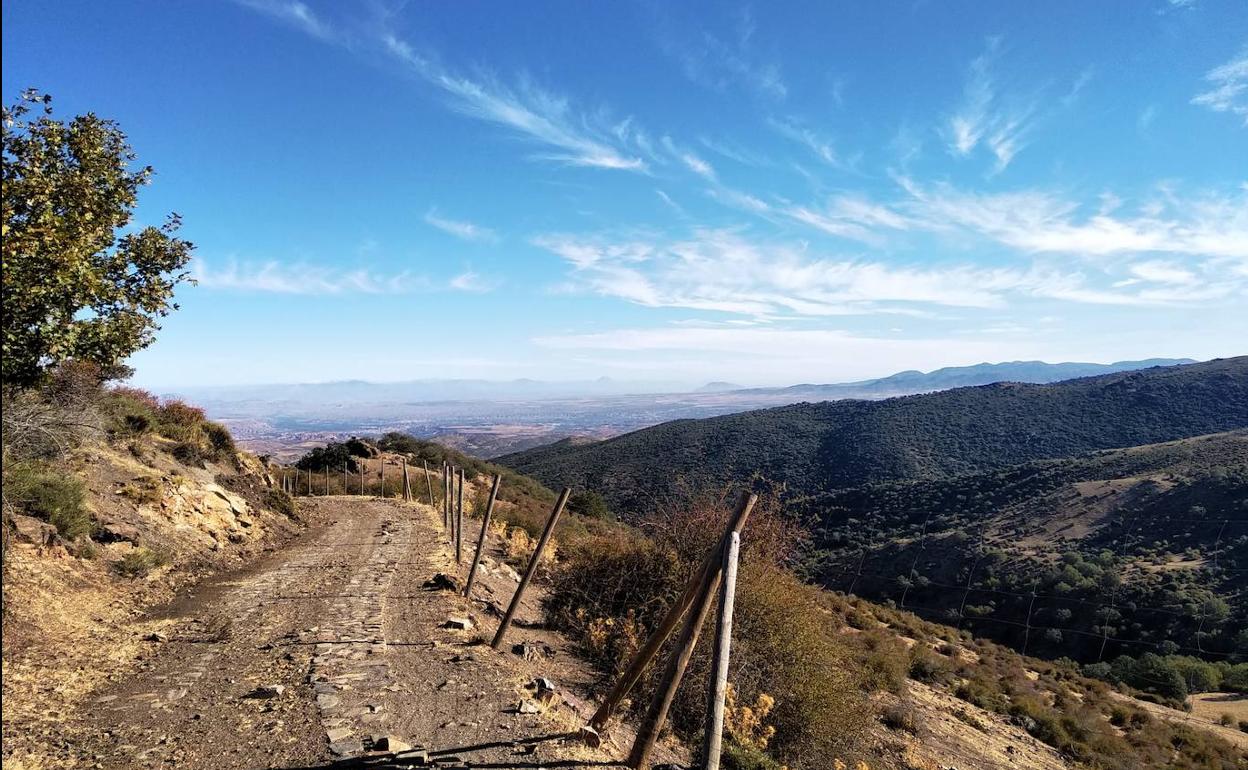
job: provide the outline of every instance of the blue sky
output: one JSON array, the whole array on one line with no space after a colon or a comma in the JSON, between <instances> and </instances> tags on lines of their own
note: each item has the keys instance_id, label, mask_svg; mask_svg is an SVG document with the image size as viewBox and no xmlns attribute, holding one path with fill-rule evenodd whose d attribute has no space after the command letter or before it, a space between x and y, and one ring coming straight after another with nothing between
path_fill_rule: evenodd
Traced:
<instances>
[{"instance_id":1,"label":"blue sky","mask_svg":"<svg viewBox=\"0 0 1248 770\"><path fill-rule=\"evenodd\" d=\"M1212 357L1248 353L1248 4L1240 0L1014 3L969 2L716 4L536 2L38 2L11 0L3 5L3 92L7 103L28 85L50 92L62 116L90 110L119 121L157 177L143 195L137 221L149 225L177 210L196 249L197 286L184 288L156 343L132 359L138 383L153 386L436 377L730 381L752 384L835 381L989 360L1114 360L1155 356Z\"/></svg>"}]
</instances>

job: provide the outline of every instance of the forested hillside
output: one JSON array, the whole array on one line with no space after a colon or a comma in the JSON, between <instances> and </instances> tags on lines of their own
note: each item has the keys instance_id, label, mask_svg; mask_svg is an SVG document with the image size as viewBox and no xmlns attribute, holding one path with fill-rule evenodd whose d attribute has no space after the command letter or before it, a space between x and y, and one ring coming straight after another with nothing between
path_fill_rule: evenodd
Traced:
<instances>
[{"instance_id":1,"label":"forested hillside","mask_svg":"<svg viewBox=\"0 0 1248 770\"><path fill-rule=\"evenodd\" d=\"M554 487L567 485L598 490L620 514L640 512L681 487L712 487L752 475L784 485L786 498L795 499L875 482L939 478L1003 468L1040 459L1071 456L1101 449L1134 446L1248 427L1248 356L1182 366L1154 368L1041 385L1003 383L886 400L809 403L698 420L675 421L597 443L576 445L565 442L497 458L502 463Z\"/></svg>"},{"instance_id":2,"label":"forested hillside","mask_svg":"<svg viewBox=\"0 0 1248 770\"><path fill-rule=\"evenodd\" d=\"M801 504L815 536L811 575L829 587L901 604L924 614L1027 649L1033 654L1093 661L1151 651L1182 652L1219 658L1248 653L1248 598L1241 591L1248 568L1248 432L1239 431L1065 459L1049 460L948 479L880 483L816 496Z\"/></svg>"}]
</instances>

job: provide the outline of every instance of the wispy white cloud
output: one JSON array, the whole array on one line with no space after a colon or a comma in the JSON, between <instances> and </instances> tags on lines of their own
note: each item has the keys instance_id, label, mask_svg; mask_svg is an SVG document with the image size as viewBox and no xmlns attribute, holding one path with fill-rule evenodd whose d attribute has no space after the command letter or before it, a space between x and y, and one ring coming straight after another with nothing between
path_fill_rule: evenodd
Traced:
<instances>
[{"instance_id":1,"label":"wispy white cloud","mask_svg":"<svg viewBox=\"0 0 1248 770\"><path fill-rule=\"evenodd\" d=\"M269 16L278 21L291 25L320 40L331 41L338 39L342 30L337 30L317 16L306 4L297 0L233 0L239 5Z\"/></svg>"},{"instance_id":2,"label":"wispy white cloud","mask_svg":"<svg viewBox=\"0 0 1248 770\"><path fill-rule=\"evenodd\" d=\"M439 89L446 95L452 108L473 118L504 127L545 149L534 157L575 166L641 172L647 171L647 164L634 148L621 144L611 129L621 123L607 124L601 111L591 114L575 113L566 98L556 95L521 77L515 86L502 83L494 76L486 74L470 77L441 66L434 59L387 29L356 22L330 22L317 15L306 5L296 0L235 0L243 6L287 24L317 39L350 49L388 55L408 68L410 72ZM645 138L635 131L633 138Z\"/></svg>"},{"instance_id":3,"label":"wispy white cloud","mask_svg":"<svg viewBox=\"0 0 1248 770\"><path fill-rule=\"evenodd\" d=\"M819 160L832 167L843 169L848 167L846 161L837 153L831 140L821 135L814 130L799 124L791 119L781 119L772 117L768 119L768 124L782 136L803 146L816 156Z\"/></svg>"},{"instance_id":4,"label":"wispy white cloud","mask_svg":"<svg viewBox=\"0 0 1248 770\"><path fill-rule=\"evenodd\" d=\"M571 269L569 287L650 307L672 307L764 318L801 318L888 313L929 313L938 308L1001 309L1021 299L1039 298L1089 304L1145 306L1186 304L1245 294L1247 283L1232 271L1239 261L1224 263L1208 259L1193 267L1164 260L1137 260L1125 265L1117 262L1094 268L1079 262L1024 262L1016 266L990 267L968 263L908 265L816 254L806 244L749 240L740 231L700 228L683 238L668 238L651 234L628 236L552 234L535 238L535 244L563 258ZM891 222L892 214L851 197L836 202L843 211L856 212L860 219L909 226L909 222Z\"/></svg>"},{"instance_id":5,"label":"wispy white cloud","mask_svg":"<svg viewBox=\"0 0 1248 770\"><path fill-rule=\"evenodd\" d=\"M251 262L228 261L219 268L204 259L198 257L193 264L192 274L200 287L213 290L301 295L392 294L407 292L427 286L427 281L406 271L388 274L366 269L346 270L298 262L286 263L277 261Z\"/></svg>"},{"instance_id":6,"label":"wispy white cloud","mask_svg":"<svg viewBox=\"0 0 1248 770\"><path fill-rule=\"evenodd\" d=\"M1217 112L1227 112L1242 118L1244 127L1248 127L1248 45L1245 45L1231 60L1210 70L1204 77L1209 89L1192 98L1192 104L1202 106Z\"/></svg>"},{"instance_id":7,"label":"wispy white cloud","mask_svg":"<svg viewBox=\"0 0 1248 770\"><path fill-rule=\"evenodd\" d=\"M453 236L467 241L482 242L498 242L498 236L492 229L464 220L457 220L445 217L439 214L436 209L432 209L425 214L424 219L426 223Z\"/></svg>"},{"instance_id":8,"label":"wispy white cloud","mask_svg":"<svg viewBox=\"0 0 1248 770\"><path fill-rule=\"evenodd\" d=\"M473 293L487 293L498 287L499 283L496 279L486 277L470 269L462 272L452 278L449 283L450 287L455 290Z\"/></svg>"},{"instance_id":9,"label":"wispy white cloud","mask_svg":"<svg viewBox=\"0 0 1248 770\"><path fill-rule=\"evenodd\" d=\"M1155 252L1223 257L1248 258L1248 188L1234 192L1184 196L1182 200L1164 198L1139 207L1135 215L1099 213L1080 216L1080 203L1053 193L1037 190L984 194L961 190L947 184L924 186L906 178L898 179L911 198L895 207L910 225L938 231L957 226L1026 252L1037 253L1049 252L1091 255Z\"/></svg>"},{"instance_id":10,"label":"wispy white cloud","mask_svg":"<svg viewBox=\"0 0 1248 770\"><path fill-rule=\"evenodd\" d=\"M897 311L889 303L917 303L950 306L984 307L1001 305L999 291L1019 282L1012 272L952 266L941 269L890 266L884 263L813 257L801 247L780 243L755 243L730 230L697 229L689 238L671 240L657 237L638 237L613 240L596 236L544 235L534 242L564 259L572 269L572 280L588 291L651 307L675 307L759 316L786 314L811 317Z\"/></svg>"},{"instance_id":11,"label":"wispy white cloud","mask_svg":"<svg viewBox=\"0 0 1248 770\"><path fill-rule=\"evenodd\" d=\"M758 28L747 8L738 15L736 27L729 38L725 39L703 29L695 37L677 33L668 26L661 30L660 43L666 53L677 60L685 77L693 83L722 93L734 87L742 87L752 93L776 102L786 98L788 90L779 65L773 61L766 61L757 54L754 38Z\"/></svg>"},{"instance_id":12,"label":"wispy white cloud","mask_svg":"<svg viewBox=\"0 0 1248 770\"><path fill-rule=\"evenodd\" d=\"M1038 105L1037 101L1003 97L993 76L993 68L1000 46L1000 38L991 38L988 43L986 51L971 62L961 103L948 120L945 132L950 152L956 156L966 157L982 145L995 157L995 172L1004 170L1025 145L1032 126ZM1077 90L1081 90L1083 86L1076 81Z\"/></svg>"},{"instance_id":13,"label":"wispy white cloud","mask_svg":"<svg viewBox=\"0 0 1248 770\"><path fill-rule=\"evenodd\" d=\"M678 146L676 142L668 136L664 136L661 141L662 145L670 154L691 171L707 180L716 181L716 175L714 167L708 162L689 149Z\"/></svg>"}]
</instances>

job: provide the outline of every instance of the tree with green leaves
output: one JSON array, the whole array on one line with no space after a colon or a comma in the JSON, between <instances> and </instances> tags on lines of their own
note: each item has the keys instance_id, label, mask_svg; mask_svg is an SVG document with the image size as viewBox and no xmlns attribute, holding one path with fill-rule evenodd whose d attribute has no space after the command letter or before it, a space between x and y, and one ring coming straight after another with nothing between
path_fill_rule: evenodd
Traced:
<instances>
[{"instance_id":1,"label":"tree with green leaves","mask_svg":"<svg viewBox=\"0 0 1248 770\"><path fill-rule=\"evenodd\" d=\"M175 286L190 279L185 269L194 245L176 236L180 217L171 213L163 226L122 233L131 222L139 188L151 181L151 167L134 168L135 154L117 124L89 113L64 122L53 117L50 97L28 89L15 104L3 109L3 353L2 376L4 384L22 387L40 383L50 368L64 361L92 362L106 373L117 372L128 355L152 343L159 319L178 307L172 301Z\"/></svg>"}]
</instances>

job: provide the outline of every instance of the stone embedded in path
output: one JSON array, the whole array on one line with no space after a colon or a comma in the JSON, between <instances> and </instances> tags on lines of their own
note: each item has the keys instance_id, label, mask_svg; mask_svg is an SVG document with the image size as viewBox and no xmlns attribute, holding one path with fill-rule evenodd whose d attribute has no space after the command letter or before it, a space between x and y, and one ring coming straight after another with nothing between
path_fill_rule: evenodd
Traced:
<instances>
[{"instance_id":1,"label":"stone embedded in path","mask_svg":"<svg viewBox=\"0 0 1248 770\"><path fill-rule=\"evenodd\" d=\"M371 750L376 751L395 753L411 751L413 746L393 735L374 735L371 740Z\"/></svg>"},{"instance_id":2,"label":"stone embedded in path","mask_svg":"<svg viewBox=\"0 0 1248 770\"><path fill-rule=\"evenodd\" d=\"M263 699L275 698L283 695L285 690L285 686L278 684L276 685L265 685L259 686L248 692L244 697L248 698Z\"/></svg>"},{"instance_id":3,"label":"stone embedded in path","mask_svg":"<svg viewBox=\"0 0 1248 770\"><path fill-rule=\"evenodd\" d=\"M474 629L475 625L471 619L467 617L453 616L449 616L441 627L454 630L462 630L466 631Z\"/></svg>"}]
</instances>

